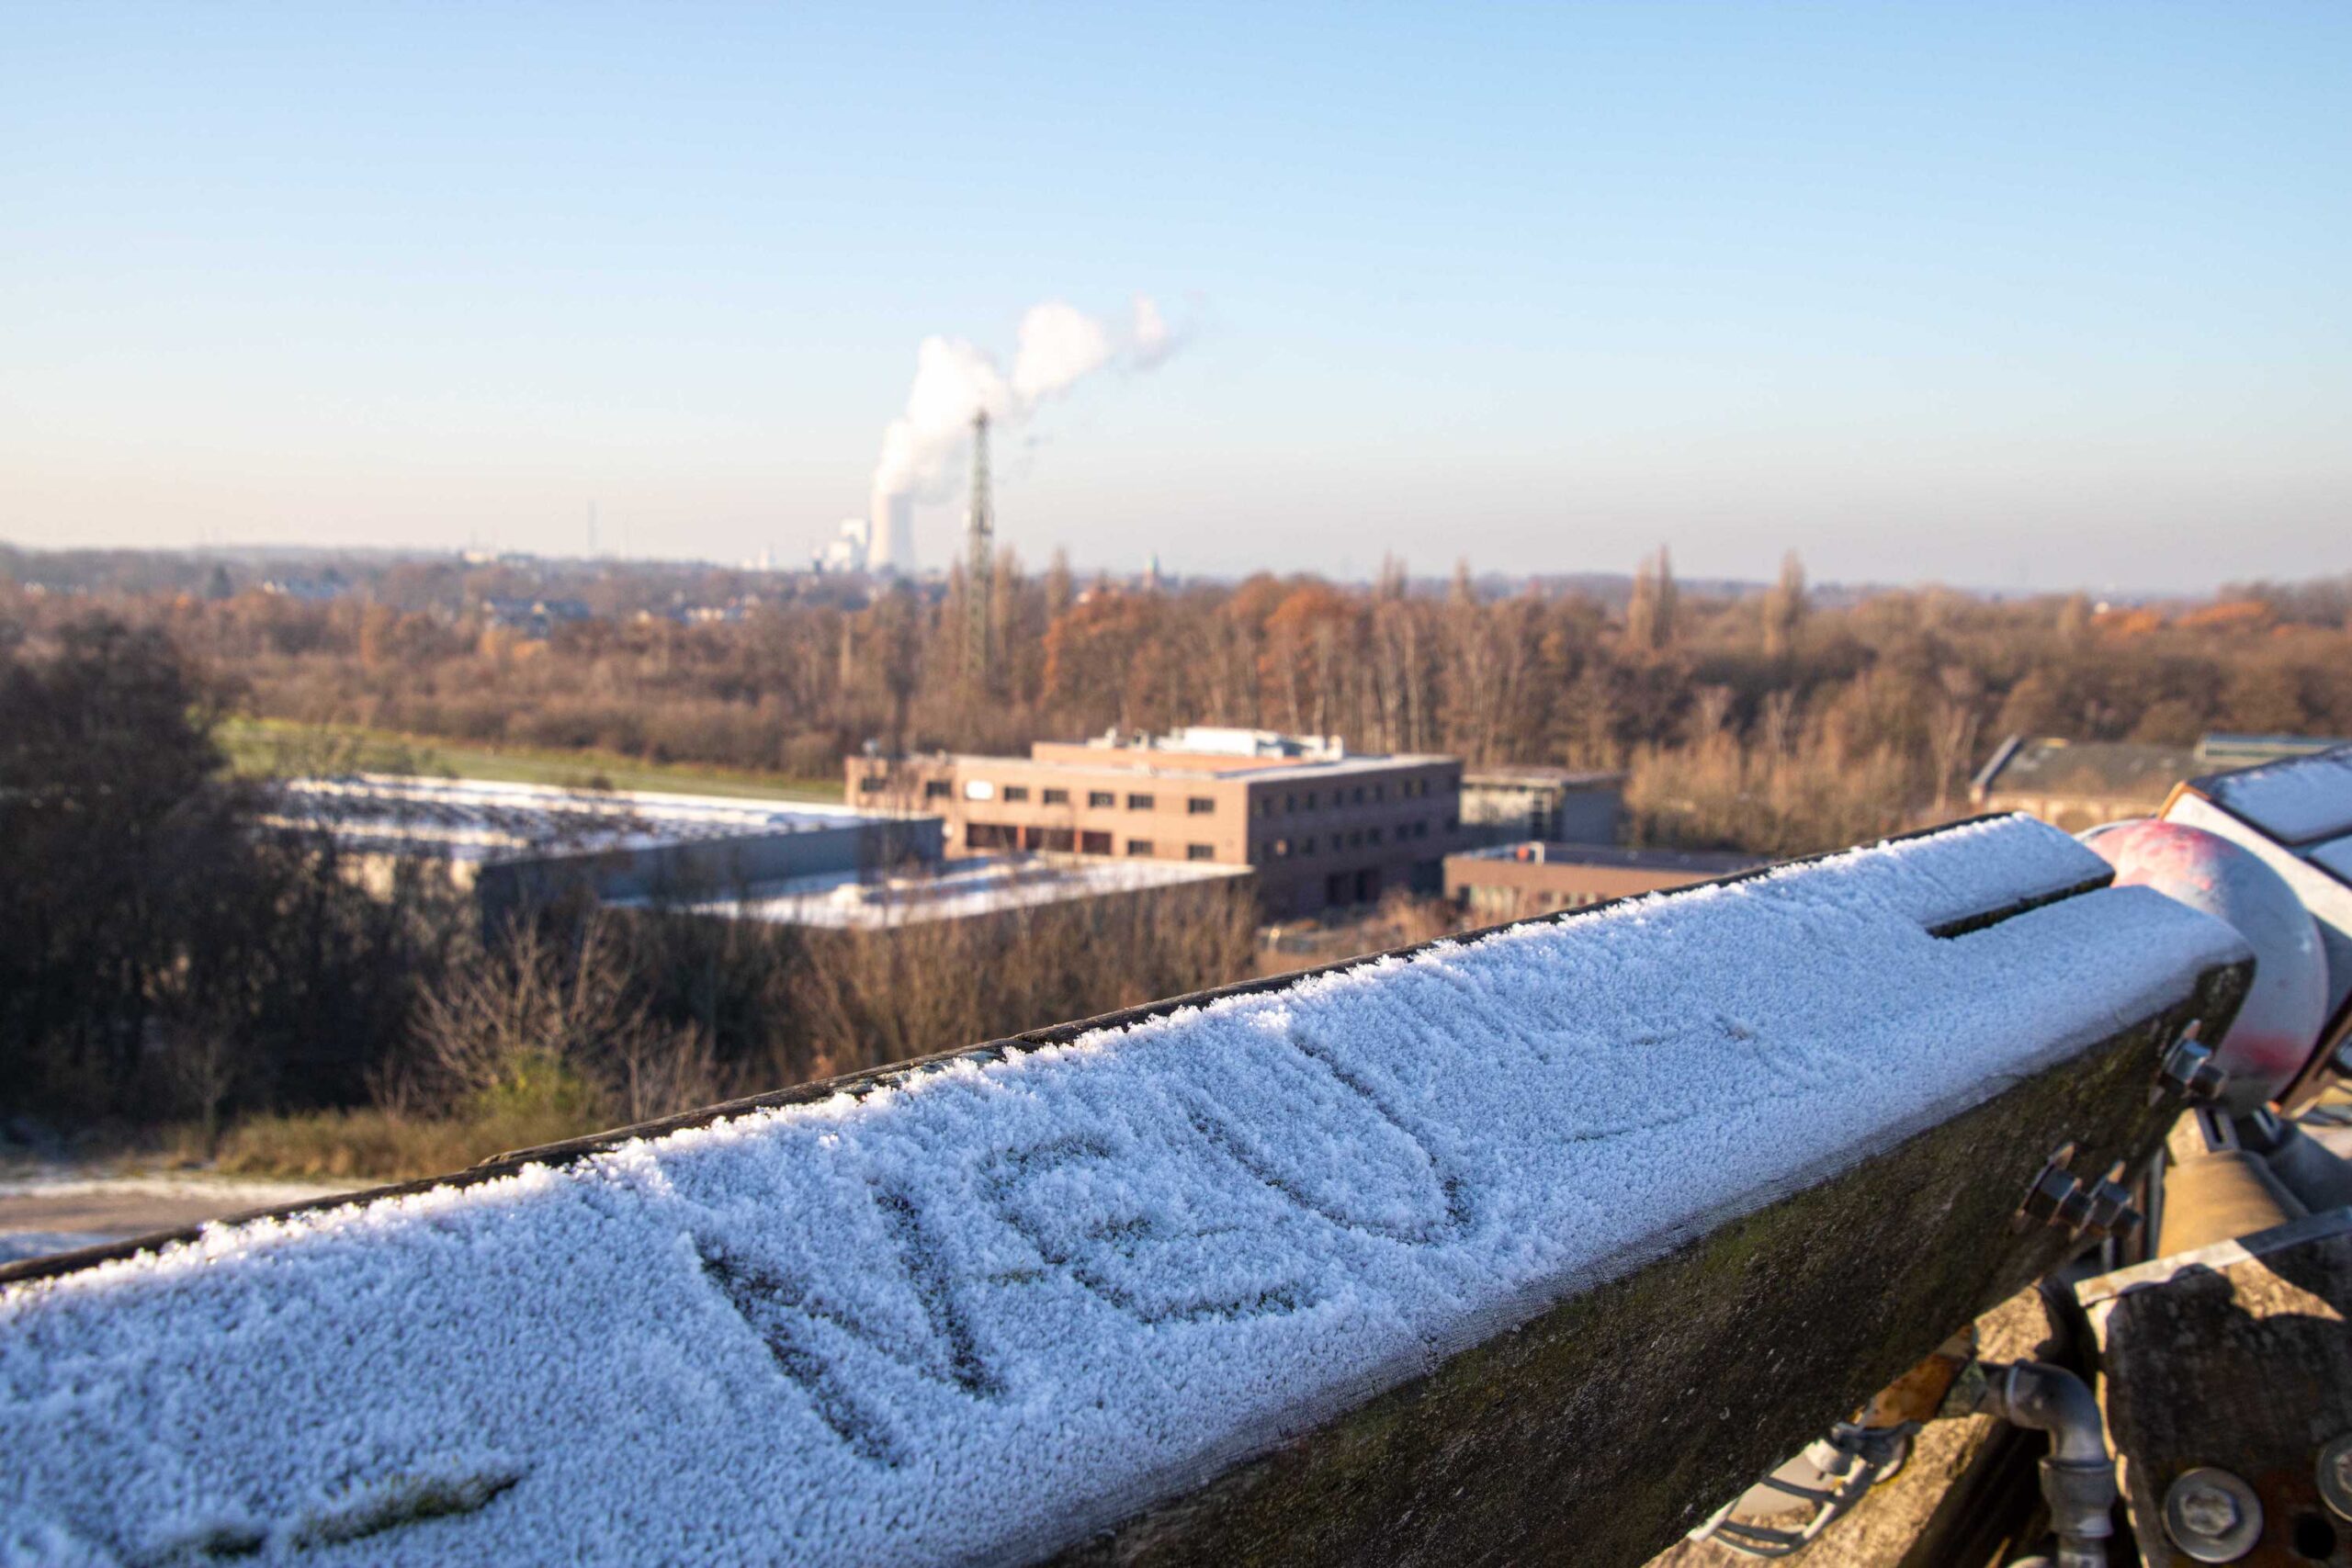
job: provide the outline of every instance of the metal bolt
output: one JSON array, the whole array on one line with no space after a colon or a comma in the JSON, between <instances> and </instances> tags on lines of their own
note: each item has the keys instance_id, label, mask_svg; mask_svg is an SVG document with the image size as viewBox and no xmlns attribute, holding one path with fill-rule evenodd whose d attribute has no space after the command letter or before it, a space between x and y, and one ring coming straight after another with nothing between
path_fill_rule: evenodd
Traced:
<instances>
[{"instance_id":1,"label":"metal bolt","mask_svg":"<svg viewBox=\"0 0 2352 1568\"><path fill-rule=\"evenodd\" d=\"M2346 1519L2352 1519L2352 1433L2335 1438L2322 1450L2315 1467L2318 1487L2323 1500L2331 1511Z\"/></svg>"},{"instance_id":2,"label":"metal bolt","mask_svg":"<svg viewBox=\"0 0 2352 1568\"><path fill-rule=\"evenodd\" d=\"M2069 1206L2086 1208L2087 1201L2083 1193L2081 1179L2065 1168L2075 1151L2071 1142L2053 1153L2030 1187L2018 1213L2018 1229L2036 1220L2053 1224L2074 1224L2079 1223L2079 1215L2068 1216Z\"/></svg>"},{"instance_id":3,"label":"metal bolt","mask_svg":"<svg viewBox=\"0 0 2352 1568\"><path fill-rule=\"evenodd\" d=\"M2183 1473L2167 1488L2163 1506L2165 1531L2183 1554L2199 1562L2214 1563L2233 1562L2248 1553L2261 1535L2263 1514L2258 1497L2241 1478L2217 1467L2199 1467Z\"/></svg>"},{"instance_id":4,"label":"metal bolt","mask_svg":"<svg viewBox=\"0 0 2352 1568\"><path fill-rule=\"evenodd\" d=\"M2111 1179L2101 1179L2089 1192L2087 1213L2081 1224L2083 1233L2100 1238L2111 1235L2128 1235L2139 1228L2144 1218L2131 1202L2129 1190Z\"/></svg>"},{"instance_id":5,"label":"metal bolt","mask_svg":"<svg viewBox=\"0 0 2352 1568\"><path fill-rule=\"evenodd\" d=\"M2194 1534L2217 1538L2227 1534L2238 1522L2240 1515L2236 1503L2225 1490L2212 1484L2199 1484L2186 1488L2180 1495L2177 1511L2183 1526Z\"/></svg>"},{"instance_id":6,"label":"metal bolt","mask_svg":"<svg viewBox=\"0 0 2352 1568\"><path fill-rule=\"evenodd\" d=\"M2176 1042L2162 1060L2158 1074L2158 1098L2165 1089L2177 1092L2194 1101L2216 1100L2226 1087L2227 1076L2212 1060L2212 1051L2197 1041L2193 1024L2191 1030Z\"/></svg>"}]
</instances>

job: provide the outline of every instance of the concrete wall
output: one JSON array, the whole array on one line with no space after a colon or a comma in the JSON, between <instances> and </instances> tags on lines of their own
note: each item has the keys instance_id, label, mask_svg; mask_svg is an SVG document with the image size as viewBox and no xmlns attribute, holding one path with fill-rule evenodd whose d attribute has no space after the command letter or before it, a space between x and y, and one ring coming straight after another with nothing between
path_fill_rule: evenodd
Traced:
<instances>
[{"instance_id":1,"label":"concrete wall","mask_svg":"<svg viewBox=\"0 0 2352 1568\"><path fill-rule=\"evenodd\" d=\"M2024 812L2071 833L2103 824L2154 815L2162 807L2163 800L2134 796L2070 795L1995 788L1978 793L1978 802L1985 812Z\"/></svg>"},{"instance_id":2,"label":"concrete wall","mask_svg":"<svg viewBox=\"0 0 2352 1568\"><path fill-rule=\"evenodd\" d=\"M476 874L476 892L487 913L512 908L519 901L547 902L581 890L605 899L705 897L781 878L884 867L908 859L938 860L943 852L943 823L936 818L849 819L839 826L670 842L606 851L528 857L486 864Z\"/></svg>"},{"instance_id":3,"label":"concrete wall","mask_svg":"<svg viewBox=\"0 0 2352 1568\"><path fill-rule=\"evenodd\" d=\"M1463 781L1461 815L1466 842L1476 847L1527 840L1613 844L1620 839L1623 813L1622 787L1614 784L1600 784L1472 776Z\"/></svg>"},{"instance_id":4,"label":"concrete wall","mask_svg":"<svg viewBox=\"0 0 2352 1568\"><path fill-rule=\"evenodd\" d=\"M1443 874L1445 896L1482 919L1498 922L1696 884L1727 874L1720 870L1585 864L1560 861L1521 861L1462 854L1446 858Z\"/></svg>"}]
</instances>

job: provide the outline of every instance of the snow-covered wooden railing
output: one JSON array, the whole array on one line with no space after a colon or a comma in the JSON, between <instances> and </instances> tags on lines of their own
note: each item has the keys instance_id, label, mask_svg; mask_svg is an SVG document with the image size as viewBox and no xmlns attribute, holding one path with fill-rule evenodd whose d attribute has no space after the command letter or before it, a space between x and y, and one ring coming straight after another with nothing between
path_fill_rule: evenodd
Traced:
<instances>
[{"instance_id":1,"label":"snow-covered wooden railing","mask_svg":"<svg viewBox=\"0 0 2352 1568\"><path fill-rule=\"evenodd\" d=\"M1639 1562L2063 1250L2058 1231L2012 1232L2009 1217L2053 1145L2073 1140L2080 1170L2146 1155L2175 1109L2149 1104L2161 1051L2194 1018L2214 1037L2245 985L2246 953L2227 929L2144 889L2105 887L2106 865L2053 829L2009 818L1042 1033L352 1201L219 1226L146 1249L17 1268L0 1289L0 1560L197 1562L247 1553L430 1563L838 1562Z\"/></svg>"}]
</instances>

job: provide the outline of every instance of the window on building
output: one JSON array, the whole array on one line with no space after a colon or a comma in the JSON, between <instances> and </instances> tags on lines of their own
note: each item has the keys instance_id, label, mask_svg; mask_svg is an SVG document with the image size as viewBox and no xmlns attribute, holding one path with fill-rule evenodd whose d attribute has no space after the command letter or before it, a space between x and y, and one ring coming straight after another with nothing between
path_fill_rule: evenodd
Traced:
<instances>
[{"instance_id":1,"label":"window on building","mask_svg":"<svg viewBox=\"0 0 2352 1568\"><path fill-rule=\"evenodd\" d=\"M1297 798L1295 792L1284 794L1283 810L1286 813L1294 811L1297 808Z\"/></svg>"},{"instance_id":2,"label":"window on building","mask_svg":"<svg viewBox=\"0 0 2352 1568\"><path fill-rule=\"evenodd\" d=\"M1351 832L1348 837L1349 847L1353 848L1362 847L1364 840L1363 830L1358 829Z\"/></svg>"},{"instance_id":3,"label":"window on building","mask_svg":"<svg viewBox=\"0 0 2352 1568\"><path fill-rule=\"evenodd\" d=\"M1445 820L1445 832L1452 833L1458 829L1459 823L1456 816L1449 815Z\"/></svg>"},{"instance_id":4,"label":"window on building","mask_svg":"<svg viewBox=\"0 0 2352 1568\"><path fill-rule=\"evenodd\" d=\"M1210 861L1215 858L1214 846L1198 842L1187 844L1186 856L1188 861L1202 862Z\"/></svg>"},{"instance_id":5,"label":"window on building","mask_svg":"<svg viewBox=\"0 0 2352 1568\"><path fill-rule=\"evenodd\" d=\"M1080 843L1080 852L1088 854L1108 855L1114 853L1113 838L1108 831L1088 831L1081 834Z\"/></svg>"},{"instance_id":6,"label":"window on building","mask_svg":"<svg viewBox=\"0 0 2352 1568\"><path fill-rule=\"evenodd\" d=\"M1381 844L1383 838L1383 829L1376 826L1368 829L1368 841L1374 846Z\"/></svg>"},{"instance_id":7,"label":"window on building","mask_svg":"<svg viewBox=\"0 0 2352 1568\"><path fill-rule=\"evenodd\" d=\"M1373 785L1372 797L1374 802L1380 802L1385 800L1385 784Z\"/></svg>"},{"instance_id":8,"label":"window on building","mask_svg":"<svg viewBox=\"0 0 2352 1568\"><path fill-rule=\"evenodd\" d=\"M1149 857L1155 853L1154 842L1150 840L1130 839L1126 845L1126 854L1135 857Z\"/></svg>"},{"instance_id":9,"label":"window on building","mask_svg":"<svg viewBox=\"0 0 2352 1568\"><path fill-rule=\"evenodd\" d=\"M1011 849L1018 846L1018 830L1008 825L975 821L966 824L965 841L968 848L978 850Z\"/></svg>"},{"instance_id":10,"label":"window on building","mask_svg":"<svg viewBox=\"0 0 2352 1568\"><path fill-rule=\"evenodd\" d=\"M1192 796L1187 799L1187 812L1192 815L1206 815L1214 813L1216 805L1213 797Z\"/></svg>"},{"instance_id":11,"label":"window on building","mask_svg":"<svg viewBox=\"0 0 2352 1568\"><path fill-rule=\"evenodd\" d=\"M1359 785L1354 787L1353 794L1353 800L1355 804L1363 804L1365 800L1365 786Z\"/></svg>"},{"instance_id":12,"label":"window on building","mask_svg":"<svg viewBox=\"0 0 2352 1568\"><path fill-rule=\"evenodd\" d=\"M1002 797L1007 803L1018 803L1026 802L1030 795L1029 787L1024 785L1006 785L1001 792Z\"/></svg>"},{"instance_id":13,"label":"window on building","mask_svg":"<svg viewBox=\"0 0 2352 1568\"><path fill-rule=\"evenodd\" d=\"M1126 798L1127 809L1138 811L1149 811L1155 809L1156 803L1154 795L1148 794L1129 794Z\"/></svg>"},{"instance_id":14,"label":"window on building","mask_svg":"<svg viewBox=\"0 0 2352 1568\"><path fill-rule=\"evenodd\" d=\"M1311 811L1317 807L1317 794L1314 792L1307 792L1305 797L1305 808Z\"/></svg>"},{"instance_id":15,"label":"window on building","mask_svg":"<svg viewBox=\"0 0 2352 1568\"><path fill-rule=\"evenodd\" d=\"M1271 795L1259 797L1256 803L1256 814L1261 817L1271 817L1274 810L1274 801Z\"/></svg>"},{"instance_id":16,"label":"window on building","mask_svg":"<svg viewBox=\"0 0 2352 1568\"><path fill-rule=\"evenodd\" d=\"M1276 839L1272 844L1272 852L1276 859L1285 859L1290 857L1293 852L1291 840L1284 839Z\"/></svg>"},{"instance_id":17,"label":"window on building","mask_svg":"<svg viewBox=\"0 0 2352 1568\"><path fill-rule=\"evenodd\" d=\"M924 782L924 796L928 799L939 799L952 797L953 790L952 782L944 779L934 779Z\"/></svg>"},{"instance_id":18,"label":"window on building","mask_svg":"<svg viewBox=\"0 0 2352 1568\"><path fill-rule=\"evenodd\" d=\"M1043 791L1042 804L1048 806L1068 806L1069 797L1068 790L1059 788L1047 788Z\"/></svg>"},{"instance_id":19,"label":"window on building","mask_svg":"<svg viewBox=\"0 0 2352 1568\"><path fill-rule=\"evenodd\" d=\"M1087 803L1090 807L1109 808L1116 805L1115 792L1106 791L1090 791Z\"/></svg>"},{"instance_id":20,"label":"window on building","mask_svg":"<svg viewBox=\"0 0 2352 1568\"><path fill-rule=\"evenodd\" d=\"M1299 853L1303 856L1315 854L1317 840L1313 835L1302 837L1299 843Z\"/></svg>"},{"instance_id":21,"label":"window on building","mask_svg":"<svg viewBox=\"0 0 2352 1568\"><path fill-rule=\"evenodd\" d=\"M880 775L869 774L860 778L858 786L861 793L875 794L882 792L887 786L887 780Z\"/></svg>"}]
</instances>

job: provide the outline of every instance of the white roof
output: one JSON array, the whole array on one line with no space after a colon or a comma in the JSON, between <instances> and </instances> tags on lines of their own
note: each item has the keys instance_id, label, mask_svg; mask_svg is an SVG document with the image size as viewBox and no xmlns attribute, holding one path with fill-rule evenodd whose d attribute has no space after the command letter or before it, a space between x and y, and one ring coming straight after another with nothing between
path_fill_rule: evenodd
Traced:
<instances>
[{"instance_id":1,"label":"white roof","mask_svg":"<svg viewBox=\"0 0 2352 1568\"><path fill-rule=\"evenodd\" d=\"M528 854L648 847L671 842L835 829L881 818L844 806L659 792L596 791L500 782L365 773L285 781L274 785L266 822L277 827L320 829L356 847L469 860L496 860Z\"/></svg>"},{"instance_id":2,"label":"white roof","mask_svg":"<svg viewBox=\"0 0 2352 1568\"><path fill-rule=\"evenodd\" d=\"M1052 861L977 857L943 863L931 874L875 878L854 872L802 876L754 887L742 897L699 901L685 907L693 912L834 929L872 929L1001 912L1073 899L1232 879L1250 874L1248 866L1152 860Z\"/></svg>"}]
</instances>

